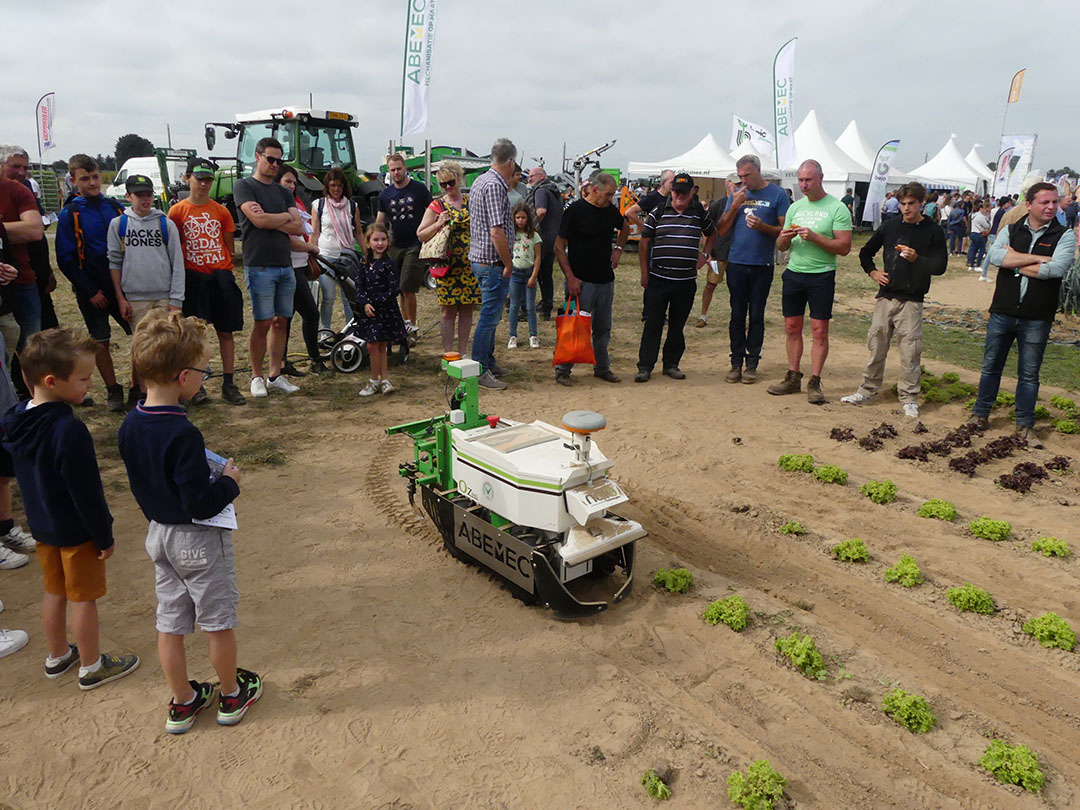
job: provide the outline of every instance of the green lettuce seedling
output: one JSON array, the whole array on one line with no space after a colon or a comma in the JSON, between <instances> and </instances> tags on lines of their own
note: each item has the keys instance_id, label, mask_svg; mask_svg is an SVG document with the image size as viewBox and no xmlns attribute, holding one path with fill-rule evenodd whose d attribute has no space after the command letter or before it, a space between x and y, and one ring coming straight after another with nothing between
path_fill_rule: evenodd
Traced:
<instances>
[{"instance_id":1,"label":"green lettuce seedling","mask_svg":"<svg viewBox=\"0 0 1080 810\"><path fill-rule=\"evenodd\" d=\"M868 550L864 541L859 538L854 538L842 542L832 547L832 554L837 560L849 562L864 562L868 560Z\"/></svg>"},{"instance_id":2,"label":"green lettuce seedling","mask_svg":"<svg viewBox=\"0 0 1080 810\"><path fill-rule=\"evenodd\" d=\"M1067 418L1057 420L1052 423L1055 430L1060 433L1070 435L1080 433L1080 425L1076 420Z\"/></svg>"},{"instance_id":3,"label":"green lettuce seedling","mask_svg":"<svg viewBox=\"0 0 1080 810\"><path fill-rule=\"evenodd\" d=\"M703 611L703 617L707 623L713 626L721 622L733 630L738 632L746 628L750 614L750 610L746 602L739 595L732 595L713 602Z\"/></svg>"},{"instance_id":4,"label":"green lettuce seedling","mask_svg":"<svg viewBox=\"0 0 1080 810\"><path fill-rule=\"evenodd\" d=\"M887 481L868 481L860 488L860 492L868 497L876 504L884 504L893 502L896 498L897 488L893 482Z\"/></svg>"},{"instance_id":5,"label":"green lettuce seedling","mask_svg":"<svg viewBox=\"0 0 1080 810\"><path fill-rule=\"evenodd\" d=\"M987 748L979 763L1000 782L1007 784L1018 785L1031 792L1038 792L1044 785L1046 778L1039 767L1037 754L1022 744L1011 746L1001 740L993 740Z\"/></svg>"},{"instance_id":6,"label":"green lettuce seedling","mask_svg":"<svg viewBox=\"0 0 1080 810\"><path fill-rule=\"evenodd\" d=\"M789 637L776 639L775 644L776 650L790 661L793 666L809 678L823 680L827 679L827 670L823 658L816 648L813 637L795 630Z\"/></svg>"},{"instance_id":7,"label":"green lettuce seedling","mask_svg":"<svg viewBox=\"0 0 1080 810\"><path fill-rule=\"evenodd\" d=\"M781 800L786 780L772 769L771 764L766 760L757 760L750 765L745 775L740 771L733 772L728 778L729 794L730 800L745 810L773 810L775 804Z\"/></svg>"},{"instance_id":8,"label":"green lettuce seedling","mask_svg":"<svg viewBox=\"0 0 1080 810\"><path fill-rule=\"evenodd\" d=\"M660 587L664 587L670 592L686 593L693 584L693 576L691 572L684 568L677 568L675 569L658 569L655 573L653 579L653 585Z\"/></svg>"},{"instance_id":9,"label":"green lettuce seedling","mask_svg":"<svg viewBox=\"0 0 1080 810\"><path fill-rule=\"evenodd\" d=\"M966 612L974 612L986 615L993 614L996 610L992 595L988 592L969 583L965 583L961 586L947 589L947 597L952 604L960 610Z\"/></svg>"},{"instance_id":10,"label":"green lettuce seedling","mask_svg":"<svg viewBox=\"0 0 1080 810\"><path fill-rule=\"evenodd\" d=\"M1040 552L1047 557L1055 556L1065 558L1071 554L1069 544L1065 541L1055 537L1043 537L1032 544L1032 550Z\"/></svg>"},{"instance_id":11,"label":"green lettuce seedling","mask_svg":"<svg viewBox=\"0 0 1080 810\"><path fill-rule=\"evenodd\" d=\"M804 535L807 533L807 529L800 523L795 521L789 521L779 528L780 533L786 535Z\"/></svg>"},{"instance_id":12,"label":"green lettuce seedling","mask_svg":"<svg viewBox=\"0 0 1080 810\"><path fill-rule=\"evenodd\" d=\"M1077 405L1074 400L1056 395L1050 398L1050 405L1062 411L1077 411Z\"/></svg>"},{"instance_id":13,"label":"green lettuce seedling","mask_svg":"<svg viewBox=\"0 0 1080 810\"><path fill-rule=\"evenodd\" d=\"M935 717L928 701L924 698L897 688L886 694L883 701L882 711L897 723L915 733L925 733L932 729L935 724Z\"/></svg>"},{"instance_id":14,"label":"green lettuce seedling","mask_svg":"<svg viewBox=\"0 0 1080 810\"><path fill-rule=\"evenodd\" d=\"M654 769L649 769L643 773L641 780L642 785L645 786L647 792L650 797L659 800L665 800L669 798L671 794L670 789L657 774Z\"/></svg>"},{"instance_id":15,"label":"green lettuce seedling","mask_svg":"<svg viewBox=\"0 0 1080 810\"><path fill-rule=\"evenodd\" d=\"M779 457L778 462L778 466L782 469L787 471L802 472L812 472L814 460L812 455L806 454L784 454Z\"/></svg>"},{"instance_id":16,"label":"green lettuce seedling","mask_svg":"<svg viewBox=\"0 0 1080 810\"><path fill-rule=\"evenodd\" d=\"M1023 625L1024 632L1035 637L1045 648L1059 648L1070 652L1074 648L1076 641L1076 635L1068 623L1054 612L1049 612L1030 620Z\"/></svg>"},{"instance_id":17,"label":"green lettuce seedling","mask_svg":"<svg viewBox=\"0 0 1080 810\"><path fill-rule=\"evenodd\" d=\"M1038 405L1034 409L1034 417L1037 419L1050 419L1052 415L1051 411L1046 406Z\"/></svg>"},{"instance_id":18,"label":"green lettuce seedling","mask_svg":"<svg viewBox=\"0 0 1080 810\"><path fill-rule=\"evenodd\" d=\"M848 475L843 469L835 465L823 465L814 470L814 474L817 479L825 483L844 485L847 483Z\"/></svg>"},{"instance_id":19,"label":"green lettuce seedling","mask_svg":"<svg viewBox=\"0 0 1080 810\"><path fill-rule=\"evenodd\" d=\"M1008 539L1011 533L1011 524L1003 520L996 520L982 515L969 523L969 529L975 537L992 541L1003 541Z\"/></svg>"},{"instance_id":20,"label":"green lettuce seedling","mask_svg":"<svg viewBox=\"0 0 1080 810\"><path fill-rule=\"evenodd\" d=\"M894 566L885 570L885 578L887 582L896 582L902 586L910 588L922 583L924 578L915 560L909 555L903 554Z\"/></svg>"},{"instance_id":21,"label":"green lettuce seedling","mask_svg":"<svg viewBox=\"0 0 1080 810\"><path fill-rule=\"evenodd\" d=\"M958 515L954 505L947 501L940 499L930 499L922 504L918 512L918 516L924 518L938 519L950 522L954 521Z\"/></svg>"}]
</instances>

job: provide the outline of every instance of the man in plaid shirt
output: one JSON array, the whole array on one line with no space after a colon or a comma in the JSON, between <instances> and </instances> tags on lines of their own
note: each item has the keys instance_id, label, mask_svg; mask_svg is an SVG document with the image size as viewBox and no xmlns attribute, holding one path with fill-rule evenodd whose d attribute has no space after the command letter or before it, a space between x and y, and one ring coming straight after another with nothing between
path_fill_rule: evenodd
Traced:
<instances>
[{"instance_id":1,"label":"man in plaid shirt","mask_svg":"<svg viewBox=\"0 0 1080 810\"><path fill-rule=\"evenodd\" d=\"M491 152L491 168L474 182L469 192L470 238L469 260L480 287L482 298L480 313L473 336L472 359L482 364L482 373L478 380L481 386L492 389L505 389L508 385L497 378L506 374L496 363L494 355L495 332L507 299L512 268L511 247L515 229L508 198L509 182L514 169L517 149L509 139L501 138L493 146Z\"/></svg>"}]
</instances>

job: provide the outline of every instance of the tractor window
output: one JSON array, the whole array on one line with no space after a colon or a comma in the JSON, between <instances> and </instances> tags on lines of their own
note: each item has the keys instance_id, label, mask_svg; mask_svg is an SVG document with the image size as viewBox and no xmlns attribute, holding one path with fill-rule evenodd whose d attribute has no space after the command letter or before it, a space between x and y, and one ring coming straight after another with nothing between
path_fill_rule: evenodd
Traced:
<instances>
[{"instance_id":1,"label":"tractor window","mask_svg":"<svg viewBox=\"0 0 1080 810\"><path fill-rule=\"evenodd\" d=\"M354 165L353 143L349 129L342 127L327 127L312 123L299 126L299 141L298 162L304 168L318 172L323 172L335 167L344 168Z\"/></svg>"},{"instance_id":2,"label":"tractor window","mask_svg":"<svg viewBox=\"0 0 1080 810\"><path fill-rule=\"evenodd\" d=\"M240 142L238 146L238 155L241 166L241 176L247 176L252 173L255 162L255 147L259 140L265 137L273 137L283 144L283 158L287 161L293 160L293 134L294 126L292 122L271 122L248 123L243 125Z\"/></svg>"}]
</instances>

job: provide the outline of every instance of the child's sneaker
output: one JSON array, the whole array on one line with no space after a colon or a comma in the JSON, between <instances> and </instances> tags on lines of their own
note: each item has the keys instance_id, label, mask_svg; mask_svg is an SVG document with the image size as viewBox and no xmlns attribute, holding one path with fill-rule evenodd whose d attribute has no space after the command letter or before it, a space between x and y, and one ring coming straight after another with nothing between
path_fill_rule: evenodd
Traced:
<instances>
[{"instance_id":1,"label":"child's sneaker","mask_svg":"<svg viewBox=\"0 0 1080 810\"><path fill-rule=\"evenodd\" d=\"M388 379L386 380L382 380L380 385L380 389L383 394L389 394L395 390L394 387Z\"/></svg>"},{"instance_id":2,"label":"child's sneaker","mask_svg":"<svg viewBox=\"0 0 1080 810\"><path fill-rule=\"evenodd\" d=\"M0 544L14 551L29 553L34 553L36 546L36 541L31 535L16 524L7 534L0 537Z\"/></svg>"},{"instance_id":3,"label":"child's sneaker","mask_svg":"<svg viewBox=\"0 0 1080 810\"><path fill-rule=\"evenodd\" d=\"M531 336L529 339L529 344L530 348L540 348L540 340L538 336Z\"/></svg>"},{"instance_id":4,"label":"child's sneaker","mask_svg":"<svg viewBox=\"0 0 1080 810\"><path fill-rule=\"evenodd\" d=\"M516 349L518 345L517 338L516 336L510 336L507 345L507 349Z\"/></svg>"},{"instance_id":5,"label":"child's sneaker","mask_svg":"<svg viewBox=\"0 0 1080 810\"><path fill-rule=\"evenodd\" d=\"M124 654L118 655L102 654L100 667L95 671L83 675L80 671L79 684L80 690L91 690L99 687L111 681L127 676L137 669L139 664L139 657L133 654Z\"/></svg>"},{"instance_id":6,"label":"child's sneaker","mask_svg":"<svg viewBox=\"0 0 1080 810\"><path fill-rule=\"evenodd\" d=\"M177 704L170 699L168 710L168 718L165 725L166 732L173 734L182 734L189 730L194 723L198 714L210 705L214 695L215 687L211 682L198 682L193 680L189 682L195 694L194 700L187 704Z\"/></svg>"},{"instance_id":7,"label":"child's sneaker","mask_svg":"<svg viewBox=\"0 0 1080 810\"><path fill-rule=\"evenodd\" d=\"M359 396L364 397L368 397L378 393L381 389L380 381L371 379L368 382L359 392Z\"/></svg>"},{"instance_id":8,"label":"child's sneaker","mask_svg":"<svg viewBox=\"0 0 1080 810\"><path fill-rule=\"evenodd\" d=\"M68 654L57 661L57 663L50 665L48 661L52 659L47 658L44 667L46 677L50 679L57 679L63 675L79 663L79 655L77 645L69 644Z\"/></svg>"},{"instance_id":9,"label":"child's sneaker","mask_svg":"<svg viewBox=\"0 0 1080 810\"><path fill-rule=\"evenodd\" d=\"M15 569L25 565L30 561L28 556L11 550L0 545L0 569Z\"/></svg>"},{"instance_id":10,"label":"child's sneaker","mask_svg":"<svg viewBox=\"0 0 1080 810\"><path fill-rule=\"evenodd\" d=\"M217 718L218 725L236 725L242 720L248 709L260 698L262 691L262 682L259 676L252 672L238 668L237 672L238 694L234 696L228 696L219 693L219 708Z\"/></svg>"}]
</instances>

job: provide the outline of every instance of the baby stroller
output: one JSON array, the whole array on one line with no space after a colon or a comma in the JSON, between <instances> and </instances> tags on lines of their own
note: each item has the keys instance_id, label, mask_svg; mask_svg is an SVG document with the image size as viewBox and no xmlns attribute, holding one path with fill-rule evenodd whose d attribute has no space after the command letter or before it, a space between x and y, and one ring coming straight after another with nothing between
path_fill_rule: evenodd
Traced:
<instances>
[{"instance_id":1,"label":"baby stroller","mask_svg":"<svg viewBox=\"0 0 1080 810\"><path fill-rule=\"evenodd\" d=\"M360 335L359 318L363 316L358 300L356 286L362 259L359 253L352 249L344 249L338 259L331 262L316 254L316 259L323 273L333 280L340 290L344 300L348 302L354 316L339 333L331 329L320 329L317 335L320 360L331 362L335 370L344 373L352 373L363 367L369 360L366 342ZM399 364L407 363L410 348L405 341L398 352Z\"/></svg>"}]
</instances>

